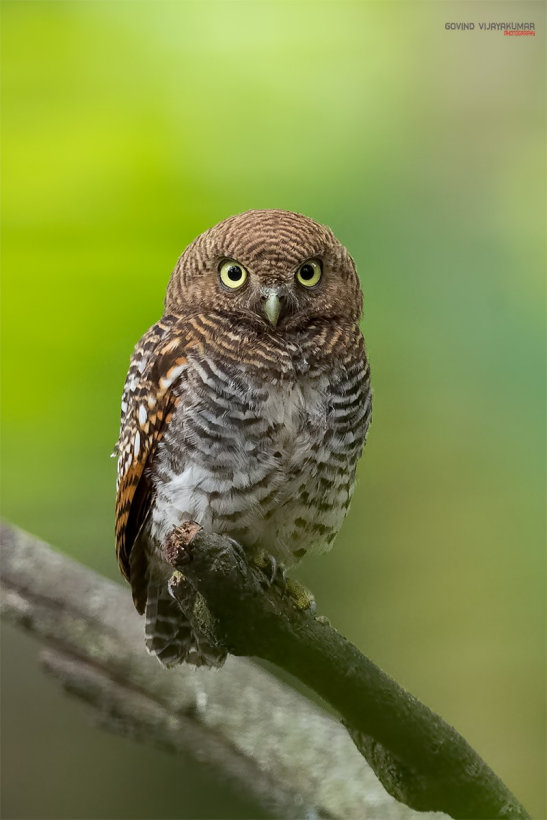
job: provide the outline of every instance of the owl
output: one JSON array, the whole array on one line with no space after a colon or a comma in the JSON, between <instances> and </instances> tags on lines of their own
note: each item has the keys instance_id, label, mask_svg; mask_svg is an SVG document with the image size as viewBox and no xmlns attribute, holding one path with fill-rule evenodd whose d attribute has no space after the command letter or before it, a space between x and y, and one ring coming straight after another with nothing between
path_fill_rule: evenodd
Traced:
<instances>
[{"instance_id":1,"label":"owl","mask_svg":"<svg viewBox=\"0 0 547 820\"><path fill-rule=\"evenodd\" d=\"M146 616L145 637L147 648L167 667L186 661L201 665L220 665L223 655L192 630L179 605L170 595L168 582L173 570L164 557L164 546L173 528L188 520L197 521L206 531L229 535L241 545L251 561L264 553L289 569L310 552L330 549L346 514L354 488L355 472L371 419L371 388L364 340L358 325L362 309L362 294L352 257L328 228L303 215L281 210L253 210L228 218L198 236L181 255L169 280L163 317L145 333L134 349L123 392L118 457L116 520L117 555L121 571L131 585L135 608Z\"/></svg>"}]
</instances>

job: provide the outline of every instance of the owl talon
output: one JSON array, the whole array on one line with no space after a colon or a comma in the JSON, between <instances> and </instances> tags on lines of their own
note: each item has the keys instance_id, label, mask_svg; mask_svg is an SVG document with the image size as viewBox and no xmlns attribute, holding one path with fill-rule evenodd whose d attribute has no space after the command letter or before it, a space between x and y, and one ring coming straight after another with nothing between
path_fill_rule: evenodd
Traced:
<instances>
[{"instance_id":1,"label":"owl talon","mask_svg":"<svg viewBox=\"0 0 547 820\"><path fill-rule=\"evenodd\" d=\"M256 567L261 570L265 578L267 587L271 587L275 583L284 588L286 580L286 571L283 565L278 563L275 557L269 553L262 551L254 557L253 562Z\"/></svg>"},{"instance_id":2,"label":"owl talon","mask_svg":"<svg viewBox=\"0 0 547 820\"><path fill-rule=\"evenodd\" d=\"M234 550L243 561L247 562L248 558L244 549L240 543L232 537L226 536L227 539L231 544Z\"/></svg>"},{"instance_id":3,"label":"owl talon","mask_svg":"<svg viewBox=\"0 0 547 820\"><path fill-rule=\"evenodd\" d=\"M274 556L265 552L263 552L254 558L254 564L261 570L265 577L265 586L269 588L276 586L283 597L287 596L298 611L310 611L313 615L316 610L316 603L313 594L305 587L297 581L291 578L287 577L287 571L284 565L278 563Z\"/></svg>"},{"instance_id":4,"label":"owl talon","mask_svg":"<svg viewBox=\"0 0 547 820\"><path fill-rule=\"evenodd\" d=\"M286 592L297 610L303 612L309 610L312 615L316 612L316 601L311 591L301 584L293 579L289 578L286 581Z\"/></svg>"}]
</instances>

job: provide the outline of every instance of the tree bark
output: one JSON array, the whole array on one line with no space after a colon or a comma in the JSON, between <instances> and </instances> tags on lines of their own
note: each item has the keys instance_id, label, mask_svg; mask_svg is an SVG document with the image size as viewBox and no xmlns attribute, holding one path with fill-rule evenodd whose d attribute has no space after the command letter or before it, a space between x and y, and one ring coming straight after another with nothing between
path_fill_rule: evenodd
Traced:
<instances>
[{"instance_id":1,"label":"tree bark","mask_svg":"<svg viewBox=\"0 0 547 820\"><path fill-rule=\"evenodd\" d=\"M221 672L183 666L167 672L143 650L143 627L126 590L56 552L32 536L11 527L2 527L2 610L7 617L39 635L46 643L45 664L67 688L96 708L103 726L175 752L185 749L208 761L258 800L266 812L278 817L415 818L415 809L443 811L454 817L524 818L528 816L508 790L456 732L383 673L321 618L295 606L294 596L281 584L268 585L263 572L248 564L243 553L230 539L206 534L195 525L179 530L168 553L176 571L172 587L184 609L193 600L191 612L185 611L196 626L233 655L255 655L272 661L307 683L337 710L358 746L392 797L387 794L352 744L344 728L301 696L246 659L230 656Z\"/></svg>"}]
</instances>

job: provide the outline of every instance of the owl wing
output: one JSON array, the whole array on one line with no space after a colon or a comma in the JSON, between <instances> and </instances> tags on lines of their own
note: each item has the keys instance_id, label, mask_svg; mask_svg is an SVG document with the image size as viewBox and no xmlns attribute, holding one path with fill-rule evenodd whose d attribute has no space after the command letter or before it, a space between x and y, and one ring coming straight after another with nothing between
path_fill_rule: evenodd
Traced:
<instances>
[{"instance_id":1,"label":"owl wing","mask_svg":"<svg viewBox=\"0 0 547 820\"><path fill-rule=\"evenodd\" d=\"M151 465L158 444L162 438L180 398L180 380L187 363L186 352L190 341L182 328L177 328L171 317L165 317L145 334L137 345L132 357L122 396L122 414L120 434L116 448L118 456L117 489L115 517L116 521L116 547L118 562L123 575L130 581L137 610L142 613L146 603L146 580L147 560L143 546L136 539L150 508L153 497L153 490L147 468Z\"/></svg>"}]
</instances>

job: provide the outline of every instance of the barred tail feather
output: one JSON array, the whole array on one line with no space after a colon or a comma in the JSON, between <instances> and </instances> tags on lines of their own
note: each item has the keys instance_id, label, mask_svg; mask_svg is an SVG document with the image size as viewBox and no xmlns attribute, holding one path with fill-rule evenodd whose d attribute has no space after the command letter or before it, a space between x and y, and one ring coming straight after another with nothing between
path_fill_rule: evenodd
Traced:
<instances>
[{"instance_id":1,"label":"barred tail feather","mask_svg":"<svg viewBox=\"0 0 547 820\"><path fill-rule=\"evenodd\" d=\"M148 590L145 614L145 641L148 651L157 658L165 667L171 667L186 661L199 666L219 666L224 662L225 652L220 652L204 639L195 635L188 621L180 607L170 594L166 583L151 580L148 585Z\"/></svg>"},{"instance_id":2,"label":"barred tail feather","mask_svg":"<svg viewBox=\"0 0 547 820\"><path fill-rule=\"evenodd\" d=\"M180 663L186 659L193 644L191 627L177 603L169 594L166 584L150 582L148 586L147 600L145 614L146 621L145 628L145 641L148 651L157 657L164 666L170 667Z\"/></svg>"}]
</instances>

